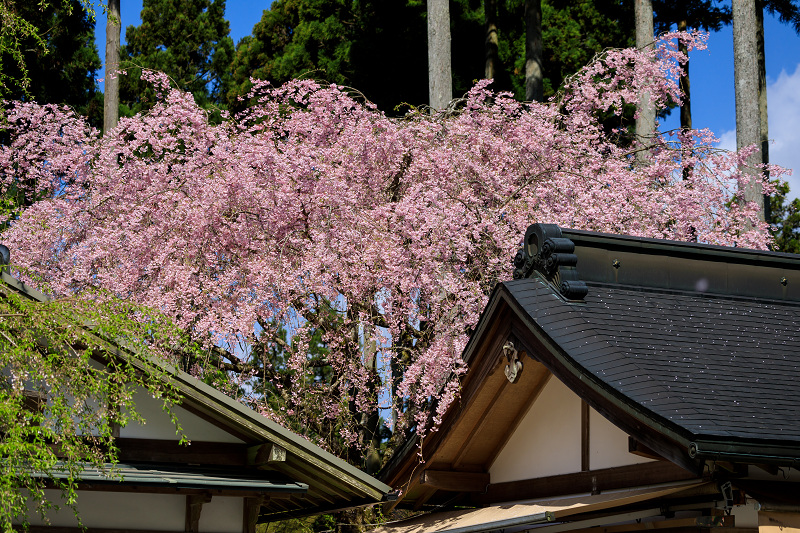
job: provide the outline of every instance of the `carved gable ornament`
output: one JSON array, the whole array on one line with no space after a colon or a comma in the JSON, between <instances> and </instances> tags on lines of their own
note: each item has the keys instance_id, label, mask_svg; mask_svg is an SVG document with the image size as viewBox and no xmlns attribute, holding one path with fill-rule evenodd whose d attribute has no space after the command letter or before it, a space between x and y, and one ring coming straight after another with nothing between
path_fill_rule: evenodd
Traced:
<instances>
[{"instance_id":1,"label":"carved gable ornament","mask_svg":"<svg viewBox=\"0 0 800 533\"><path fill-rule=\"evenodd\" d=\"M504 370L504 374L510 383L514 383L517 381L522 370L523 364L519 357L519 353L512 340L508 340L504 345L502 349L506 364Z\"/></svg>"}]
</instances>

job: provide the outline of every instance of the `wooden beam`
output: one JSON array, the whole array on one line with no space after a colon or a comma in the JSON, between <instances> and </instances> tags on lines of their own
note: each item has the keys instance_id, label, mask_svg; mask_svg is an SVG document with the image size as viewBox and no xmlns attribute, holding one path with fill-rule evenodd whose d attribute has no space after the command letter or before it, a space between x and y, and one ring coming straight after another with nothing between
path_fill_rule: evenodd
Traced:
<instances>
[{"instance_id":1,"label":"wooden beam","mask_svg":"<svg viewBox=\"0 0 800 533\"><path fill-rule=\"evenodd\" d=\"M275 463L285 462L287 458L287 450L273 443L265 443L260 445L252 446L247 449L247 465L262 468L268 468Z\"/></svg>"},{"instance_id":2,"label":"wooden beam","mask_svg":"<svg viewBox=\"0 0 800 533\"><path fill-rule=\"evenodd\" d=\"M309 515L309 511L307 507L300 508L283 512L272 512L262 513L259 519L259 523L264 524L264 523L280 521L295 518L301 518ZM328 506L324 505L317 506L313 511L318 514L326 514L351 509L374 505L375 501L370 497L367 497L349 502L345 505L332 505Z\"/></svg>"},{"instance_id":3,"label":"wooden beam","mask_svg":"<svg viewBox=\"0 0 800 533\"><path fill-rule=\"evenodd\" d=\"M267 487L253 487L243 488L219 486L216 488L209 486L190 488L169 484L165 485L157 485L125 483L121 483L116 480L109 480L108 482L102 483L79 481L75 483L75 490L98 492L129 493L156 494L181 495L201 495L206 494L214 496L249 497L259 497L266 496L272 499L279 499L288 498L294 495L302 496L312 491L306 491L301 488L281 489L273 490ZM60 488L49 479L44 481L45 488L56 489Z\"/></svg>"},{"instance_id":4,"label":"wooden beam","mask_svg":"<svg viewBox=\"0 0 800 533\"><path fill-rule=\"evenodd\" d=\"M436 492L436 489L432 488L424 488L422 492L416 499L414 502L413 509L415 511L419 511Z\"/></svg>"},{"instance_id":5,"label":"wooden beam","mask_svg":"<svg viewBox=\"0 0 800 533\"><path fill-rule=\"evenodd\" d=\"M211 501L212 497L210 494L200 494L196 495L186 495L186 502L185 525L185 533L199 533L199 521L201 514L203 505Z\"/></svg>"},{"instance_id":6,"label":"wooden beam","mask_svg":"<svg viewBox=\"0 0 800 533\"><path fill-rule=\"evenodd\" d=\"M590 471L590 410L589 406L585 401L581 401L581 471Z\"/></svg>"},{"instance_id":7,"label":"wooden beam","mask_svg":"<svg viewBox=\"0 0 800 533\"><path fill-rule=\"evenodd\" d=\"M643 457L658 460L663 460L664 458L659 454L653 450L632 437L628 437L628 443L629 453Z\"/></svg>"},{"instance_id":8,"label":"wooden beam","mask_svg":"<svg viewBox=\"0 0 800 533\"><path fill-rule=\"evenodd\" d=\"M490 477L489 473L481 472L468 472L446 471L426 469L421 473L420 480L421 485L441 490L464 492L484 492L490 483Z\"/></svg>"},{"instance_id":9,"label":"wooden beam","mask_svg":"<svg viewBox=\"0 0 800 533\"><path fill-rule=\"evenodd\" d=\"M96 527L89 527L85 528L64 526L28 526L24 528L21 526L11 526L20 533L166 533L163 531L158 531L151 529L132 529L118 528Z\"/></svg>"},{"instance_id":10,"label":"wooden beam","mask_svg":"<svg viewBox=\"0 0 800 533\"><path fill-rule=\"evenodd\" d=\"M193 441L189 444L183 446L176 440L123 438L114 440L119 451L118 458L121 462L135 461L140 462L169 462L183 464L223 465L228 466L245 466L248 447L244 444L198 441Z\"/></svg>"},{"instance_id":11,"label":"wooden beam","mask_svg":"<svg viewBox=\"0 0 800 533\"><path fill-rule=\"evenodd\" d=\"M670 462L660 461L605 469L501 483L490 484L485 494L471 494L471 501L475 504L483 505L498 502L554 496L587 492L603 491L693 479L698 478L694 474Z\"/></svg>"},{"instance_id":12,"label":"wooden beam","mask_svg":"<svg viewBox=\"0 0 800 533\"><path fill-rule=\"evenodd\" d=\"M215 496L250 497L257 497L267 495L271 498L283 498L287 494L293 494L290 492L271 492L267 490L258 490L254 488L245 490L204 488L179 488L167 486L162 486L123 484L97 484L91 483L79 482L75 486L76 490L86 491L124 493L160 494L179 495L188 495L211 494ZM59 488L51 483L46 483L46 488Z\"/></svg>"},{"instance_id":13,"label":"wooden beam","mask_svg":"<svg viewBox=\"0 0 800 533\"><path fill-rule=\"evenodd\" d=\"M696 517L650 521L645 523L634 523L611 526L605 526L576 529L571 531L586 533L624 533L647 530L675 529L676 528L691 528L695 531L699 528L724 528L726 532L735 526L735 516L703 516Z\"/></svg>"},{"instance_id":14,"label":"wooden beam","mask_svg":"<svg viewBox=\"0 0 800 533\"><path fill-rule=\"evenodd\" d=\"M759 464L755 464L754 466L766 472L771 475L776 476L777 476L780 470L780 468L776 465Z\"/></svg>"},{"instance_id":15,"label":"wooden beam","mask_svg":"<svg viewBox=\"0 0 800 533\"><path fill-rule=\"evenodd\" d=\"M243 498L243 522L242 533L256 533L256 527L260 513L261 507L265 500L264 498Z\"/></svg>"},{"instance_id":16,"label":"wooden beam","mask_svg":"<svg viewBox=\"0 0 800 533\"><path fill-rule=\"evenodd\" d=\"M746 477L748 474L748 465L740 463L734 463L726 461L718 461L707 461L707 465L709 465L709 470L713 472L722 473L727 476L742 477ZM774 474L777 475L777 470Z\"/></svg>"}]
</instances>

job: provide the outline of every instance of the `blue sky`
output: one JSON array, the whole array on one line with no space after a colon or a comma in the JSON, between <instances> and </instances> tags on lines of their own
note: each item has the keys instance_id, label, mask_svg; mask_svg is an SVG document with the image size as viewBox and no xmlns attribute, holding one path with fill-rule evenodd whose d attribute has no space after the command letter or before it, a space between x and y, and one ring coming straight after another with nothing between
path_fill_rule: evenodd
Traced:
<instances>
[{"instance_id":1,"label":"blue sky","mask_svg":"<svg viewBox=\"0 0 800 533\"><path fill-rule=\"evenodd\" d=\"M771 162L796 170L795 175L789 179L793 197L800 195L800 37L790 27L767 15L765 19L765 39L768 83L769 133L773 142L770 149ZM732 29L726 26L722 31L710 34L708 50L692 53L690 65L693 123L694 128L710 128L722 141L722 147L735 149L735 113L733 76ZM226 17L229 21L234 42L251 33L253 27L260 19L264 10L269 8L272 0L227 0ZM140 24L141 0L121 0L123 37L126 26ZM96 32L96 42L101 55L104 60L105 34L105 15L98 8ZM662 129L672 129L678 126L677 112L662 124Z\"/></svg>"}]
</instances>

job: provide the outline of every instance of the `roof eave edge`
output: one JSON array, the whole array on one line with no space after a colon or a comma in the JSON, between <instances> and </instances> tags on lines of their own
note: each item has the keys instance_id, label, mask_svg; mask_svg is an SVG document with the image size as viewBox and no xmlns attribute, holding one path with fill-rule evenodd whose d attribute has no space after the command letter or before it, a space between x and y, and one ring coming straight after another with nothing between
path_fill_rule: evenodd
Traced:
<instances>
[{"instance_id":1,"label":"roof eave edge","mask_svg":"<svg viewBox=\"0 0 800 533\"><path fill-rule=\"evenodd\" d=\"M792 467L797 468L800 463L800 444L782 446L766 444L737 442L720 440L695 439L688 445L689 455L700 460L725 461L736 463L763 464Z\"/></svg>"},{"instance_id":2,"label":"roof eave edge","mask_svg":"<svg viewBox=\"0 0 800 533\"><path fill-rule=\"evenodd\" d=\"M648 250L653 252L670 253L675 253L686 256L719 257L721 260L763 264L766 262L792 265L796 268L800 268L800 257L796 254L763 250L681 241L602 233L568 228L562 228L563 235L572 240L578 245L597 247L622 248L634 250Z\"/></svg>"}]
</instances>

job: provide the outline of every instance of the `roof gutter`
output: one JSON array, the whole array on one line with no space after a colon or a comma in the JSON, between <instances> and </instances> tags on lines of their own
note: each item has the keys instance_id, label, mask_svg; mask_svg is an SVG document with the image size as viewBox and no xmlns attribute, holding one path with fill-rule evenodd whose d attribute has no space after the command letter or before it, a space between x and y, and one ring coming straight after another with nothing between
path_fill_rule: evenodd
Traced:
<instances>
[{"instance_id":1,"label":"roof gutter","mask_svg":"<svg viewBox=\"0 0 800 533\"><path fill-rule=\"evenodd\" d=\"M688 445L688 453L690 457L703 460L721 460L733 462L756 464L767 464L794 467L800 465L800 446L760 445L744 444L703 440L695 440Z\"/></svg>"}]
</instances>

